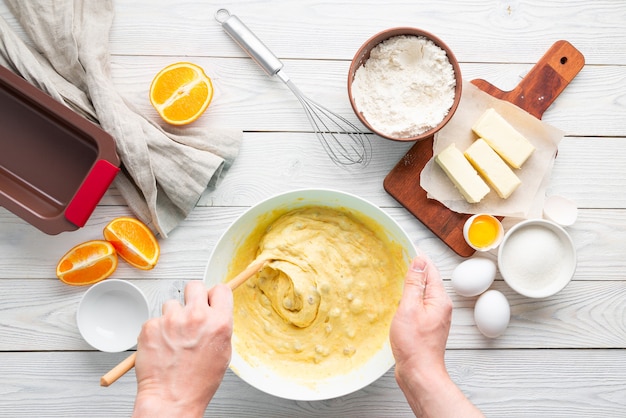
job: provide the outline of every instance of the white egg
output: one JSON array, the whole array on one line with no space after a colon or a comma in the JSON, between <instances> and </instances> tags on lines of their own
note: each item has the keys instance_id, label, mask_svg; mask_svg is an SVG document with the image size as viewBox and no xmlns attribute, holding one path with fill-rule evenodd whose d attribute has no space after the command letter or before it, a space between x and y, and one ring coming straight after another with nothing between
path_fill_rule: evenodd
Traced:
<instances>
[{"instance_id":1,"label":"white egg","mask_svg":"<svg viewBox=\"0 0 626 418\"><path fill-rule=\"evenodd\" d=\"M496 290L489 290L483 294L477 299L474 310L474 317L475 323L481 333L487 337L491 338L495 338L501 335L506 329L510 320L510 306L506 297L500 292Z\"/></svg>"},{"instance_id":2,"label":"white egg","mask_svg":"<svg viewBox=\"0 0 626 418\"><path fill-rule=\"evenodd\" d=\"M490 259L483 257L474 257L460 263L454 270L452 274L451 283L453 288L459 295L467 297L477 296L487 290L494 281L496 273L496 264Z\"/></svg>"}]
</instances>

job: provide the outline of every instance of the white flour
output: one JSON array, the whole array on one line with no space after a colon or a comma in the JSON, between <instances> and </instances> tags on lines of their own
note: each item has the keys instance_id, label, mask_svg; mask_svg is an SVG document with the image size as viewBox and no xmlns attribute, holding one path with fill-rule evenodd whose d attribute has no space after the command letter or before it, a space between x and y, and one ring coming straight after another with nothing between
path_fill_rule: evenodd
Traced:
<instances>
[{"instance_id":1,"label":"white flour","mask_svg":"<svg viewBox=\"0 0 626 418\"><path fill-rule=\"evenodd\" d=\"M418 135L434 127L444 119L453 103L456 84L454 70L444 50L424 37L403 35L390 38L373 48L369 59L356 71L352 87L352 93L358 109L372 126L380 132L391 137L406 138Z\"/></svg>"}]
</instances>

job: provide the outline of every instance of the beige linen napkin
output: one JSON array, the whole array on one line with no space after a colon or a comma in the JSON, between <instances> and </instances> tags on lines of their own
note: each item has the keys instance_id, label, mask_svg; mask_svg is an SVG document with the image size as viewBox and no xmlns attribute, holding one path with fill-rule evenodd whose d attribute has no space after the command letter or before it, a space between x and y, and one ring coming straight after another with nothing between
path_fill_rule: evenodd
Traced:
<instances>
[{"instance_id":1,"label":"beige linen napkin","mask_svg":"<svg viewBox=\"0 0 626 418\"><path fill-rule=\"evenodd\" d=\"M56 99L95 122L115 138L118 153L122 161L122 170L115 180L115 185L136 215L165 238L191 211L206 188L215 187L223 169L231 164L238 152L242 135L240 130L228 129L172 128L165 131L133 109L116 90L111 78L108 46L110 30L115 14L112 0L43 0L37 1L5 0L32 44L27 44L0 17L0 63L18 74Z\"/></svg>"}]
</instances>

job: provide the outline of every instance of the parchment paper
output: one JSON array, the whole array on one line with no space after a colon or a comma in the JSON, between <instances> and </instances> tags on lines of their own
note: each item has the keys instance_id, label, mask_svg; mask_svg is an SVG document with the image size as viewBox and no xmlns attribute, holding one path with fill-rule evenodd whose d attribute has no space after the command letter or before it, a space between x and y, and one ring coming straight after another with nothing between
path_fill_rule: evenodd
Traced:
<instances>
[{"instance_id":1,"label":"parchment paper","mask_svg":"<svg viewBox=\"0 0 626 418\"><path fill-rule=\"evenodd\" d=\"M432 157L421 172L420 183L422 188L427 191L428 197L437 200L453 211L467 214L488 213L497 216L508 216L522 218L540 218L544 200L559 142L564 137L564 132L541 121L520 108L506 101L495 98L468 82L464 82L462 97L458 108L450 122L434 136L433 155L436 155L453 142L463 153L477 137L470 128L486 109L493 108L537 148L520 169L513 169L514 173L519 177L522 183L508 199L501 199L493 189L478 203L470 204L463 197Z\"/></svg>"}]
</instances>

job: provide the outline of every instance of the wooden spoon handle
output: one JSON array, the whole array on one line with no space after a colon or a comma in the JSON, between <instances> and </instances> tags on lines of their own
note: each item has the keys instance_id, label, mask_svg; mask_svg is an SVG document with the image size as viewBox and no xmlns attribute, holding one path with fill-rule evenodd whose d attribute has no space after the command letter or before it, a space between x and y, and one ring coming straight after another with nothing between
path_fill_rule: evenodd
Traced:
<instances>
[{"instance_id":1,"label":"wooden spoon handle","mask_svg":"<svg viewBox=\"0 0 626 418\"><path fill-rule=\"evenodd\" d=\"M252 263L235 277L226 283L233 291L242 284L246 282L252 276L264 268L271 260L260 260Z\"/></svg>"},{"instance_id":2,"label":"wooden spoon handle","mask_svg":"<svg viewBox=\"0 0 626 418\"><path fill-rule=\"evenodd\" d=\"M136 352L134 352L104 375L100 378L100 385L106 387L107 387L116 381L127 372L133 368L135 364ZM234 290L259 271L264 268L265 265L272 260L261 260L252 263L235 277L226 283L232 290Z\"/></svg>"},{"instance_id":3,"label":"wooden spoon handle","mask_svg":"<svg viewBox=\"0 0 626 418\"><path fill-rule=\"evenodd\" d=\"M107 387L116 381L127 372L134 367L135 364L136 352L134 352L107 373L101 377L100 382L101 386Z\"/></svg>"}]
</instances>

